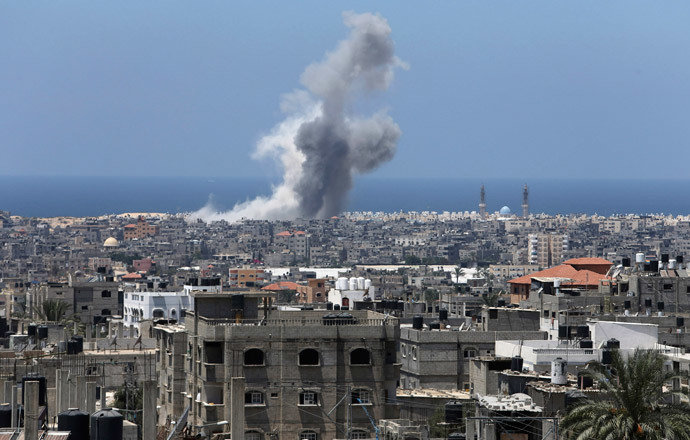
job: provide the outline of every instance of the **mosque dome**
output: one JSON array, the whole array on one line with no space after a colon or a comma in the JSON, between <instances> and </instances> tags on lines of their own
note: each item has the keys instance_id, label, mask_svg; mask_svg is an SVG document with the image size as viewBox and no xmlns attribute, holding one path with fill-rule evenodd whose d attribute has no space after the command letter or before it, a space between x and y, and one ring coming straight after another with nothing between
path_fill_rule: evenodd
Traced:
<instances>
[{"instance_id":1,"label":"mosque dome","mask_svg":"<svg viewBox=\"0 0 690 440\"><path fill-rule=\"evenodd\" d=\"M503 206L499 211L499 214L504 215L511 215L512 213L511 209L507 206Z\"/></svg>"},{"instance_id":2,"label":"mosque dome","mask_svg":"<svg viewBox=\"0 0 690 440\"><path fill-rule=\"evenodd\" d=\"M119 246L119 244L118 240L113 237L110 237L106 239L103 245L105 247L113 248Z\"/></svg>"}]
</instances>

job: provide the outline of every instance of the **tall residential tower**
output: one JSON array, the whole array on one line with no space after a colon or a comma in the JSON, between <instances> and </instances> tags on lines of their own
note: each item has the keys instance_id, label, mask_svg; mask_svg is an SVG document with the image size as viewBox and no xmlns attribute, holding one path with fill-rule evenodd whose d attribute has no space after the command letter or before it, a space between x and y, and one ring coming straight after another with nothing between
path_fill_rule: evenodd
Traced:
<instances>
[{"instance_id":1,"label":"tall residential tower","mask_svg":"<svg viewBox=\"0 0 690 440\"><path fill-rule=\"evenodd\" d=\"M479 213L482 219L486 217L486 211L485 194L485 190L484 185L482 185L480 190L480 194Z\"/></svg>"},{"instance_id":2,"label":"tall residential tower","mask_svg":"<svg viewBox=\"0 0 690 440\"><path fill-rule=\"evenodd\" d=\"M529 207L528 196L529 190L528 192L528 187L525 183L525 185L523 189L523 197L522 210L522 214L523 218L527 218L529 215Z\"/></svg>"}]
</instances>

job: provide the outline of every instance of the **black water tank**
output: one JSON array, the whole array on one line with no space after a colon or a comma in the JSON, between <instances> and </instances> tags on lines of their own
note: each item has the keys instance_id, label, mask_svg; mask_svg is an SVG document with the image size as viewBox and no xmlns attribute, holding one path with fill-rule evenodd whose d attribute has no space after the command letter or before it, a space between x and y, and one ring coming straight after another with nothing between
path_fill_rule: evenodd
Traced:
<instances>
[{"instance_id":1,"label":"black water tank","mask_svg":"<svg viewBox=\"0 0 690 440\"><path fill-rule=\"evenodd\" d=\"M442 321L447 321L448 319L448 310L444 309L441 309L439 312L439 320Z\"/></svg>"},{"instance_id":2,"label":"black water tank","mask_svg":"<svg viewBox=\"0 0 690 440\"><path fill-rule=\"evenodd\" d=\"M30 336L35 336L37 331L37 325L35 324L29 324L27 328L27 335Z\"/></svg>"},{"instance_id":3,"label":"black water tank","mask_svg":"<svg viewBox=\"0 0 690 440\"><path fill-rule=\"evenodd\" d=\"M244 295L232 295L231 298L231 310L244 310Z\"/></svg>"},{"instance_id":4,"label":"black water tank","mask_svg":"<svg viewBox=\"0 0 690 440\"><path fill-rule=\"evenodd\" d=\"M646 262L643 265L643 271L645 272L649 272L651 271L651 267L650 263Z\"/></svg>"},{"instance_id":5,"label":"black water tank","mask_svg":"<svg viewBox=\"0 0 690 440\"><path fill-rule=\"evenodd\" d=\"M677 317L676 320L676 326L679 327L684 327L684 317Z\"/></svg>"},{"instance_id":6,"label":"black water tank","mask_svg":"<svg viewBox=\"0 0 690 440\"><path fill-rule=\"evenodd\" d=\"M122 440L123 434L123 416L117 411L111 408L107 408L93 413L90 417L90 440Z\"/></svg>"},{"instance_id":7,"label":"black water tank","mask_svg":"<svg viewBox=\"0 0 690 440\"><path fill-rule=\"evenodd\" d=\"M83 352L83 343L84 337L80 335L73 335L71 339L77 343L77 354Z\"/></svg>"},{"instance_id":8,"label":"black water tank","mask_svg":"<svg viewBox=\"0 0 690 440\"><path fill-rule=\"evenodd\" d=\"M601 363L604 365L610 365L612 362L612 352L609 350L603 350L602 353Z\"/></svg>"},{"instance_id":9,"label":"black water tank","mask_svg":"<svg viewBox=\"0 0 690 440\"><path fill-rule=\"evenodd\" d=\"M668 263L669 261L669 254L661 254L661 262L664 263Z\"/></svg>"},{"instance_id":10,"label":"black water tank","mask_svg":"<svg viewBox=\"0 0 690 440\"><path fill-rule=\"evenodd\" d=\"M89 421L90 417L89 413L76 409L69 409L58 414L58 431L69 431L70 433L69 440L89 440Z\"/></svg>"},{"instance_id":11,"label":"black water tank","mask_svg":"<svg viewBox=\"0 0 690 440\"><path fill-rule=\"evenodd\" d=\"M404 302L400 300L401 301L398 301L396 305L398 310L404 310Z\"/></svg>"},{"instance_id":12,"label":"black water tank","mask_svg":"<svg viewBox=\"0 0 690 440\"><path fill-rule=\"evenodd\" d=\"M68 355L71 355L78 354L78 345L77 341L72 340L68 340L66 344L66 351Z\"/></svg>"},{"instance_id":13,"label":"black water tank","mask_svg":"<svg viewBox=\"0 0 690 440\"><path fill-rule=\"evenodd\" d=\"M606 347L609 349L620 349L620 341L614 338L607 340Z\"/></svg>"},{"instance_id":14,"label":"black water tank","mask_svg":"<svg viewBox=\"0 0 690 440\"><path fill-rule=\"evenodd\" d=\"M631 308L631 301L629 300L625 300L624 303L624 309L626 310L630 310Z\"/></svg>"},{"instance_id":15,"label":"black water tank","mask_svg":"<svg viewBox=\"0 0 690 440\"><path fill-rule=\"evenodd\" d=\"M652 299L645 299L645 300L644 304L646 308L651 308L652 306Z\"/></svg>"},{"instance_id":16,"label":"black water tank","mask_svg":"<svg viewBox=\"0 0 690 440\"><path fill-rule=\"evenodd\" d=\"M622 258L622 266L625 267L630 267L631 265L631 259L627 257L623 257L625 258Z\"/></svg>"},{"instance_id":17,"label":"black water tank","mask_svg":"<svg viewBox=\"0 0 690 440\"><path fill-rule=\"evenodd\" d=\"M593 341L591 340L581 340L579 344L580 348L583 349L592 349L593 347Z\"/></svg>"},{"instance_id":18,"label":"black water tank","mask_svg":"<svg viewBox=\"0 0 690 440\"><path fill-rule=\"evenodd\" d=\"M428 306L427 309L427 313L433 313L433 308L432 306Z\"/></svg>"},{"instance_id":19,"label":"black water tank","mask_svg":"<svg viewBox=\"0 0 690 440\"><path fill-rule=\"evenodd\" d=\"M341 306L338 304L334 304L333 309L334 310L339 311L337 310L341 310Z\"/></svg>"},{"instance_id":20,"label":"black water tank","mask_svg":"<svg viewBox=\"0 0 690 440\"><path fill-rule=\"evenodd\" d=\"M584 338L589 337L589 327L585 325L580 325L582 326L577 326L576 334L578 338Z\"/></svg>"},{"instance_id":21,"label":"black water tank","mask_svg":"<svg viewBox=\"0 0 690 440\"><path fill-rule=\"evenodd\" d=\"M440 322L436 320L433 320L429 325L430 330L440 330L441 326Z\"/></svg>"},{"instance_id":22,"label":"black water tank","mask_svg":"<svg viewBox=\"0 0 690 440\"><path fill-rule=\"evenodd\" d=\"M684 258L683 255L678 255L676 258L677 263L682 263L684 262Z\"/></svg>"},{"instance_id":23,"label":"black water tank","mask_svg":"<svg viewBox=\"0 0 690 440\"><path fill-rule=\"evenodd\" d=\"M662 311L663 311L665 306L663 301L659 301L658 303L657 301L657 310Z\"/></svg>"},{"instance_id":24,"label":"black water tank","mask_svg":"<svg viewBox=\"0 0 690 440\"><path fill-rule=\"evenodd\" d=\"M333 303L331 302L327 302L326 305L326 310L330 310L329 311L333 310Z\"/></svg>"},{"instance_id":25,"label":"black water tank","mask_svg":"<svg viewBox=\"0 0 690 440\"><path fill-rule=\"evenodd\" d=\"M455 424L464 422L463 409L463 405L461 401L450 401L445 404L445 423Z\"/></svg>"},{"instance_id":26,"label":"black water tank","mask_svg":"<svg viewBox=\"0 0 690 440\"><path fill-rule=\"evenodd\" d=\"M659 261L657 260L651 260L649 264L649 271L652 272L658 272L659 270Z\"/></svg>"},{"instance_id":27,"label":"black water tank","mask_svg":"<svg viewBox=\"0 0 690 440\"><path fill-rule=\"evenodd\" d=\"M568 327L564 325L559 325L558 328L558 338L561 339L566 339L568 336Z\"/></svg>"},{"instance_id":28,"label":"black water tank","mask_svg":"<svg viewBox=\"0 0 690 440\"><path fill-rule=\"evenodd\" d=\"M37 334L39 339L47 339L48 337L48 327L43 325L37 327Z\"/></svg>"},{"instance_id":29,"label":"black water tank","mask_svg":"<svg viewBox=\"0 0 690 440\"><path fill-rule=\"evenodd\" d=\"M24 402L24 394L26 387L24 382L31 381L39 381L39 406L46 406L46 395L47 389L46 378L37 374L28 374L22 378L22 402Z\"/></svg>"},{"instance_id":30,"label":"black water tank","mask_svg":"<svg viewBox=\"0 0 690 440\"><path fill-rule=\"evenodd\" d=\"M520 372L522 371L523 367L523 358L519 356L515 356L511 358L511 371Z\"/></svg>"},{"instance_id":31,"label":"black water tank","mask_svg":"<svg viewBox=\"0 0 690 440\"><path fill-rule=\"evenodd\" d=\"M506 307L506 300L502 298L497 300L497 306L500 307Z\"/></svg>"},{"instance_id":32,"label":"black water tank","mask_svg":"<svg viewBox=\"0 0 690 440\"><path fill-rule=\"evenodd\" d=\"M11 404L2 404L0 407L0 428L11 428Z\"/></svg>"},{"instance_id":33,"label":"black water tank","mask_svg":"<svg viewBox=\"0 0 690 440\"><path fill-rule=\"evenodd\" d=\"M337 319L337 315L335 314L331 313L323 316L322 321L323 321L323 325L331 326L336 324L335 320Z\"/></svg>"},{"instance_id":34,"label":"black water tank","mask_svg":"<svg viewBox=\"0 0 690 440\"><path fill-rule=\"evenodd\" d=\"M423 316L419 315L415 315L413 318L413 329L419 330L423 329L423 323L424 319Z\"/></svg>"}]
</instances>

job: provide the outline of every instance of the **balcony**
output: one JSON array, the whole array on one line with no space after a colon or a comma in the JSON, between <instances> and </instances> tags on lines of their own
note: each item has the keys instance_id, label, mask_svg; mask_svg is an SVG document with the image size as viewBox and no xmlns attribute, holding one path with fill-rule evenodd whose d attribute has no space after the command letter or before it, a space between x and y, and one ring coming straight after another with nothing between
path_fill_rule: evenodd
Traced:
<instances>
[{"instance_id":1,"label":"balcony","mask_svg":"<svg viewBox=\"0 0 690 440\"><path fill-rule=\"evenodd\" d=\"M223 382L225 379L225 364L218 364L204 363L201 376L203 381L214 382Z\"/></svg>"}]
</instances>

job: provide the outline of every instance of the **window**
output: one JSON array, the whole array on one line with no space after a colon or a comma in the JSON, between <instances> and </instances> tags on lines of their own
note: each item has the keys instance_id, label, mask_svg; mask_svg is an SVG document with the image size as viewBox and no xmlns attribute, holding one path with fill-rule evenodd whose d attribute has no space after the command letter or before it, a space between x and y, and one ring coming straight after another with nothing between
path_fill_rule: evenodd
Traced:
<instances>
[{"instance_id":1,"label":"window","mask_svg":"<svg viewBox=\"0 0 690 440\"><path fill-rule=\"evenodd\" d=\"M105 290L101 292L101 296L104 298L108 298L111 297L111 292L109 290Z\"/></svg>"},{"instance_id":2,"label":"window","mask_svg":"<svg viewBox=\"0 0 690 440\"><path fill-rule=\"evenodd\" d=\"M106 316L111 315L111 313L110 309L104 309L101 311L101 315Z\"/></svg>"},{"instance_id":3,"label":"window","mask_svg":"<svg viewBox=\"0 0 690 440\"><path fill-rule=\"evenodd\" d=\"M414 345L411 349L411 355L413 359L413 360L417 360L417 347L415 346Z\"/></svg>"},{"instance_id":4,"label":"window","mask_svg":"<svg viewBox=\"0 0 690 440\"><path fill-rule=\"evenodd\" d=\"M317 393L313 391L306 391L299 394L299 404L302 405L317 405L318 403L317 397Z\"/></svg>"},{"instance_id":5,"label":"window","mask_svg":"<svg viewBox=\"0 0 690 440\"><path fill-rule=\"evenodd\" d=\"M350 365L371 365L370 351L364 348L358 348L350 352Z\"/></svg>"},{"instance_id":6,"label":"window","mask_svg":"<svg viewBox=\"0 0 690 440\"><path fill-rule=\"evenodd\" d=\"M263 405L264 403L264 397L263 393L256 391L245 392L245 405Z\"/></svg>"},{"instance_id":7,"label":"window","mask_svg":"<svg viewBox=\"0 0 690 440\"><path fill-rule=\"evenodd\" d=\"M673 286L672 284L664 284L663 287L664 290L672 290Z\"/></svg>"},{"instance_id":8,"label":"window","mask_svg":"<svg viewBox=\"0 0 690 440\"><path fill-rule=\"evenodd\" d=\"M256 431L246 431L244 436L245 440L261 440L261 433Z\"/></svg>"},{"instance_id":9,"label":"window","mask_svg":"<svg viewBox=\"0 0 690 440\"><path fill-rule=\"evenodd\" d=\"M466 358L472 358L476 357L476 349L472 348L468 348L463 351L463 357Z\"/></svg>"},{"instance_id":10,"label":"window","mask_svg":"<svg viewBox=\"0 0 690 440\"><path fill-rule=\"evenodd\" d=\"M369 390L361 389L356 389L351 392L351 400L352 404L356 404L360 405L371 404L370 395Z\"/></svg>"},{"instance_id":11,"label":"window","mask_svg":"<svg viewBox=\"0 0 690 440\"><path fill-rule=\"evenodd\" d=\"M88 310L88 306L82 306L81 309L82 311L87 310Z\"/></svg>"},{"instance_id":12,"label":"window","mask_svg":"<svg viewBox=\"0 0 690 440\"><path fill-rule=\"evenodd\" d=\"M258 349L250 349L244 352L244 366L264 366L264 354L262 350Z\"/></svg>"},{"instance_id":13,"label":"window","mask_svg":"<svg viewBox=\"0 0 690 440\"><path fill-rule=\"evenodd\" d=\"M406 358L407 356L407 345L405 343L401 343L401 354L403 358Z\"/></svg>"},{"instance_id":14,"label":"window","mask_svg":"<svg viewBox=\"0 0 690 440\"><path fill-rule=\"evenodd\" d=\"M363 430L356 430L351 430L351 434L350 438L353 439L366 439L370 438L367 431Z\"/></svg>"},{"instance_id":15,"label":"window","mask_svg":"<svg viewBox=\"0 0 690 440\"><path fill-rule=\"evenodd\" d=\"M205 362L212 364L223 364L223 343L214 341L204 341Z\"/></svg>"},{"instance_id":16,"label":"window","mask_svg":"<svg viewBox=\"0 0 690 440\"><path fill-rule=\"evenodd\" d=\"M312 431L304 431L300 433L299 439L302 440L318 440L318 436L316 432Z\"/></svg>"},{"instance_id":17,"label":"window","mask_svg":"<svg viewBox=\"0 0 690 440\"><path fill-rule=\"evenodd\" d=\"M303 366L319 366L319 354L317 350L313 349L305 349L299 352L298 365Z\"/></svg>"}]
</instances>

